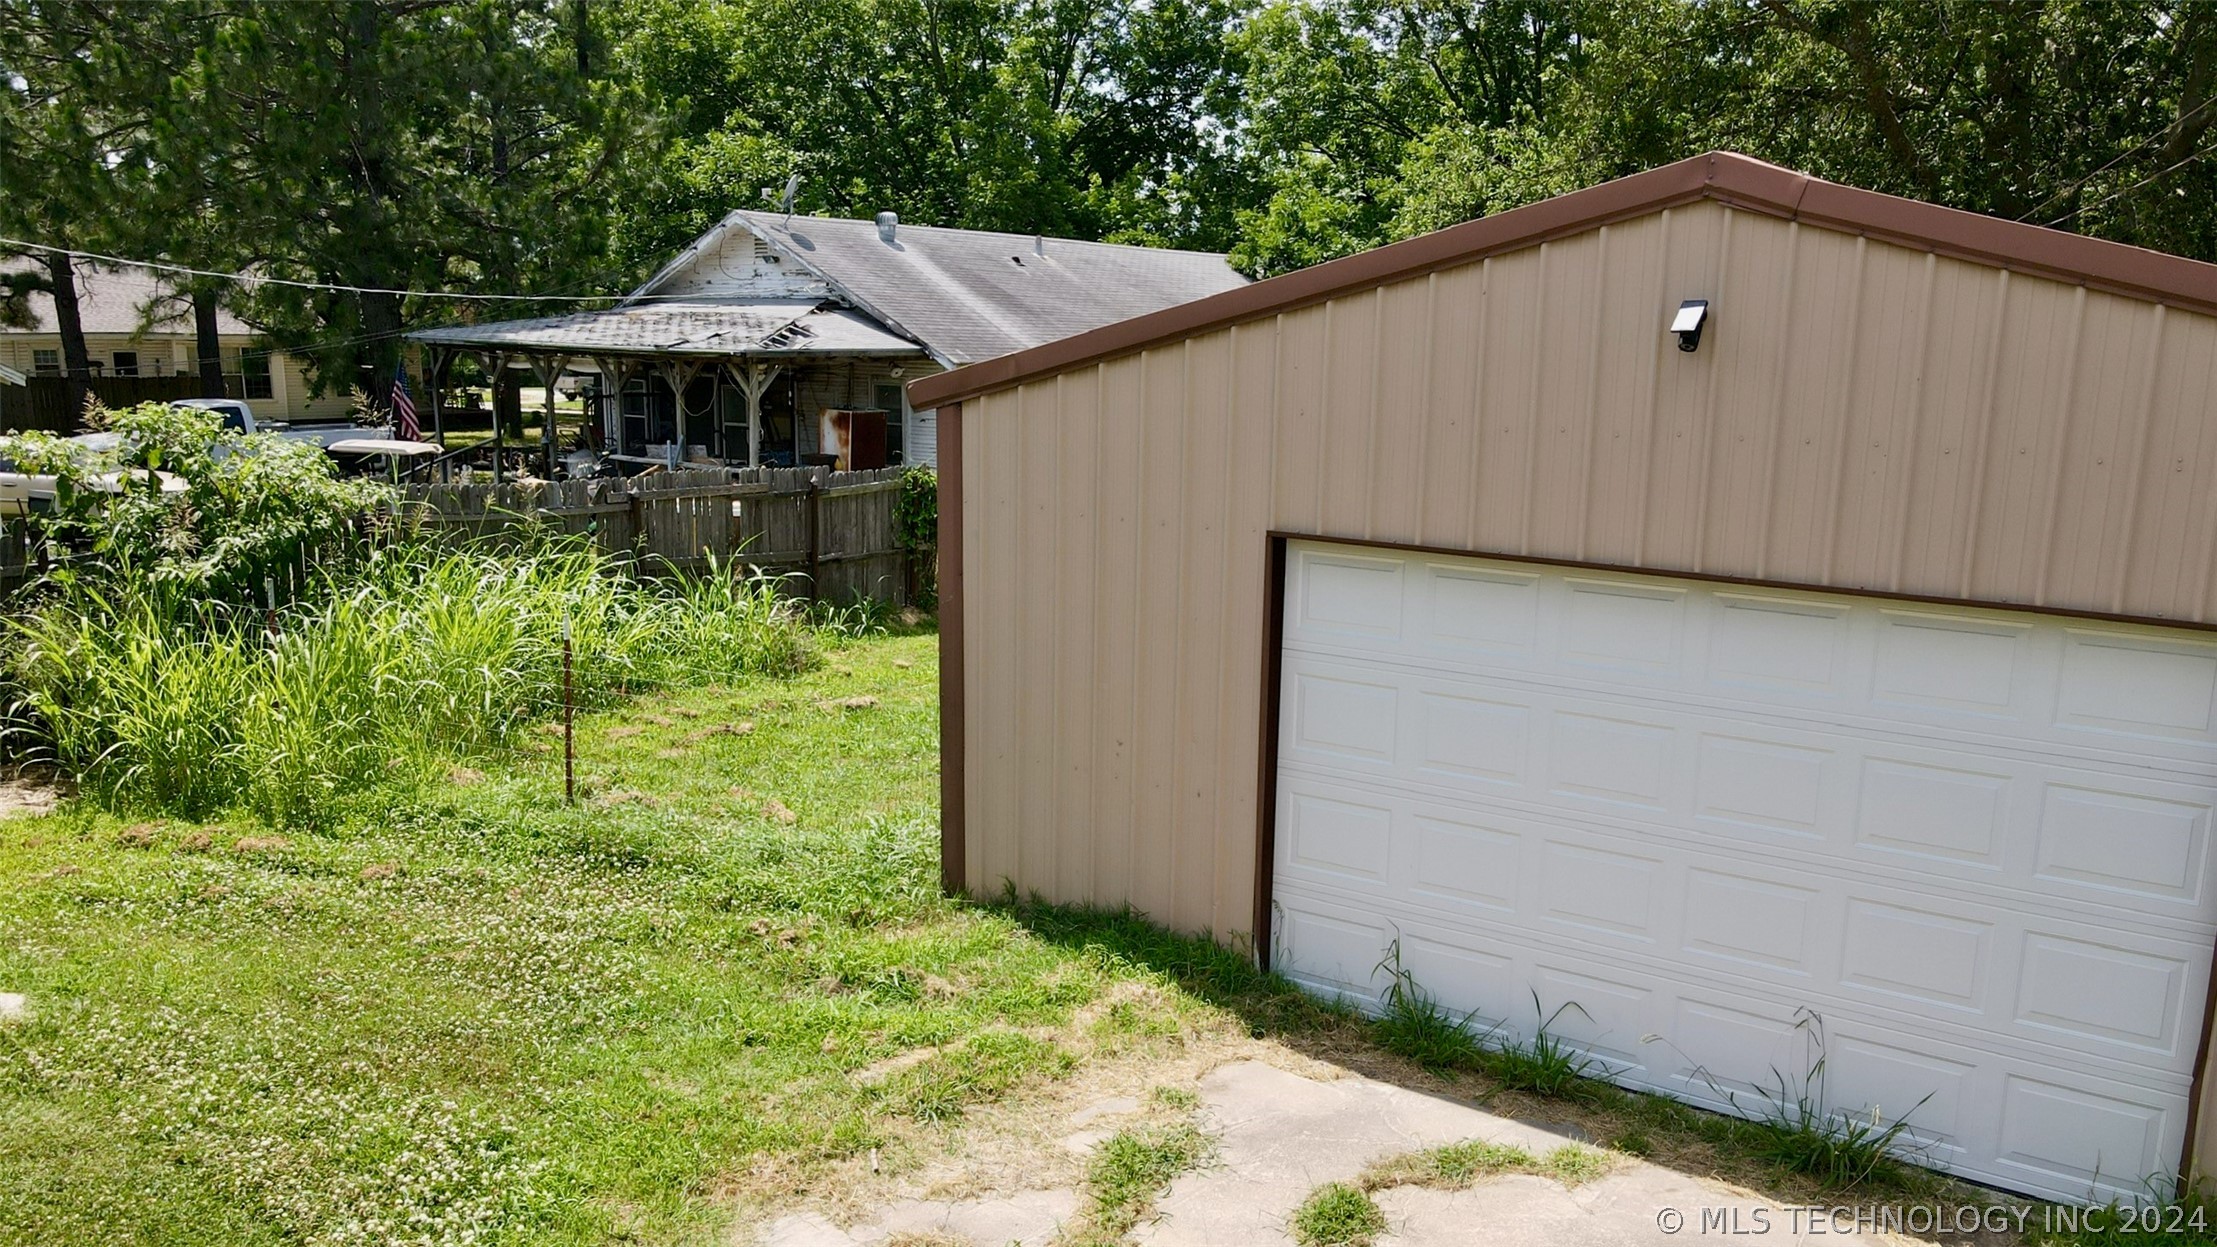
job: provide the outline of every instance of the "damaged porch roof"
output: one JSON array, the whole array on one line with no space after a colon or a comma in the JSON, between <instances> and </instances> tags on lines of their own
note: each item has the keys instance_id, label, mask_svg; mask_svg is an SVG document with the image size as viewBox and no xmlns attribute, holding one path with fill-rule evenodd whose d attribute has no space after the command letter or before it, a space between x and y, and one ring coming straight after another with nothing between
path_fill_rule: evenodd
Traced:
<instances>
[{"instance_id":1,"label":"damaged porch roof","mask_svg":"<svg viewBox=\"0 0 2217 1247\"><path fill-rule=\"evenodd\" d=\"M635 303L616 308L520 320L422 330L408 334L411 339L433 347L536 354L733 357L872 356L921 356L925 349L853 311L818 299L735 302L691 300Z\"/></svg>"}]
</instances>

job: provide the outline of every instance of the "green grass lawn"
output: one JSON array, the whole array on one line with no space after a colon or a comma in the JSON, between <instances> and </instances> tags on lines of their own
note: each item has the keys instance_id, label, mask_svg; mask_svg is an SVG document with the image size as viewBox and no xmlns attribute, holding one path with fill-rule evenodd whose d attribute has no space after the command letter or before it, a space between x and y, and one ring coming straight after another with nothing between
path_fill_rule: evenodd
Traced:
<instances>
[{"instance_id":1,"label":"green grass lawn","mask_svg":"<svg viewBox=\"0 0 2217 1247\"><path fill-rule=\"evenodd\" d=\"M935 637L916 635L843 645L812 675L652 696L580 722L580 805L564 807L556 736L478 770L358 802L326 833L272 833L255 825L128 824L84 810L0 823L0 989L29 995L32 1020L0 1027L0 1243L717 1242L748 1199L804 1190L822 1167L878 1148L895 1165L978 1102L1068 1071L1101 1037L1072 1029L1074 1012L1120 981L1156 977L1096 945L1082 916L1043 932L937 896ZM1142 1019L1109 1009L1093 1030L1176 1031L1175 1014L1207 1007L1180 995ZM856 1075L898 1054L943 1049L877 1078ZM1181 958L1212 962L1207 948L1171 939Z\"/></svg>"},{"instance_id":2,"label":"green grass lawn","mask_svg":"<svg viewBox=\"0 0 2217 1247\"><path fill-rule=\"evenodd\" d=\"M1600 1145L1801 1202L1830 1197L1823 1171L1792 1160L1793 1131L1729 1120L1573 1077L1543 1088L1510 1053L1464 1051L1429 1013L1373 1023L1307 997L1209 942L1169 934L1131 914L945 900L937 894L936 637L923 633L836 644L810 675L644 695L579 722L580 803L564 805L559 737L542 728L520 749L460 770L381 784L316 833L254 824L127 823L77 802L50 816L0 821L0 990L29 996L30 1019L0 1024L0 1244L717 1243L775 1211L838 1198L857 1172L914 1173L958 1144L979 1105L1019 1112L1033 1093L1111 1063L1254 1053L1252 1038L1532 1117L1577 1124ZM1169 1176L1207 1156L1186 1092L1159 1091L1152 1119L1106 1145L1079 1180L1088 1200L1071 1243L1121 1242ZM1923 1172L1887 1165L1854 1188L1858 1201L1955 1199L1954 1189Z\"/></svg>"}]
</instances>

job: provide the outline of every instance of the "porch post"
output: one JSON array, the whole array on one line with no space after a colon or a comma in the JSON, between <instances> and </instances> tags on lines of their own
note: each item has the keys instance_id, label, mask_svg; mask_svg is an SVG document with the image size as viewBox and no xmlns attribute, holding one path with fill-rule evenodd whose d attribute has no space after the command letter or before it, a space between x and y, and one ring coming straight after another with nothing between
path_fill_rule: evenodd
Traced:
<instances>
[{"instance_id":1,"label":"porch post","mask_svg":"<svg viewBox=\"0 0 2217 1247\"><path fill-rule=\"evenodd\" d=\"M426 378L429 391L428 398L435 439L443 452L447 449L443 420L443 407L441 395L441 387L444 375L452 357L450 353L436 346L427 346L425 354Z\"/></svg>"},{"instance_id":2,"label":"porch post","mask_svg":"<svg viewBox=\"0 0 2217 1247\"><path fill-rule=\"evenodd\" d=\"M554 355L540 358L546 361L544 367L534 364L534 371L542 381L544 406L543 442L544 476L546 480L553 480L556 449L556 422L555 385L567 368L568 356Z\"/></svg>"},{"instance_id":3,"label":"porch post","mask_svg":"<svg viewBox=\"0 0 2217 1247\"><path fill-rule=\"evenodd\" d=\"M757 468L760 462L761 402L769 387L782 372L782 367L757 363L749 364L735 363L729 366L733 379L741 391L746 404L748 427L748 466Z\"/></svg>"},{"instance_id":4,"label":"porch post","mask_svg":"<svg viewBox=\"0 0 2217 1247\"><path fill-rule=\"evenodd\" d=\"M502 463L505 448L504 437L498 402L501 378L504 374L509 356L504 352L492 352L481 357L488 367L488 377L491 387L490 397L492 404L494 454L493 459L493 476L496 487L502 483L503 470Z\"/></svg>"},{"instance_id":5,"label":"porch post","mask_svg":"<svg viewBox=\"0 0 2217 1247\"><path fill-rule=\"evenodd\" d=\"M628 453L622 443L622 394L628 379L628 371L617 356L595 356L594 363L599 375L599 383L596 387L599 428L599 445L603 453L623 454ZM612 401L614 420L610 418Z\"/></svg>"},{"instance_id":6,"label":"porch post","mask_svg":"<svg viewBox=\"0 0 2217 1247\"><path fill-rule=\"evenodd\" d=\"M688 416L685 394L691 382L699 376L703 365L697 362L674 361L664 365L665 376L673 388L674 400L676 449L675 456L683 464L688 443Z\"/></svg>"}]
</instances>

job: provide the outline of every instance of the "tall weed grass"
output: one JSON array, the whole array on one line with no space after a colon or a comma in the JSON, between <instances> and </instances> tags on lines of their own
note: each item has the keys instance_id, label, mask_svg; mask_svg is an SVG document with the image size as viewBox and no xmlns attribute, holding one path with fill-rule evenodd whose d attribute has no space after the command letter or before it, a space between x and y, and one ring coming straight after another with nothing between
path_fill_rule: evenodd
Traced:
<instances>
[{"instance_id":1,"label":"tall weed grass","mask_svg":"<svg viewBox=\"0 0 2217 1247\"><path fill-rule=\"evenodd\" d=\"M800 671L815 662L814 629L803 607L775 594L773 582L724 571L686 580L640 581L617 577L589 545L558 541L527 549L406 545L381 549L365 565L325 581L273 618L213 606L128 567L55 584L42 604L5 622L1 661L17 727L111 808L195 817L242 805L277 823L312 822L337 797L403 772L421 774L499 746L521 728L557 713L563 697L563 636L571 637L574 698L587 708L634 690Z\"/></svg>"}]
</instances>

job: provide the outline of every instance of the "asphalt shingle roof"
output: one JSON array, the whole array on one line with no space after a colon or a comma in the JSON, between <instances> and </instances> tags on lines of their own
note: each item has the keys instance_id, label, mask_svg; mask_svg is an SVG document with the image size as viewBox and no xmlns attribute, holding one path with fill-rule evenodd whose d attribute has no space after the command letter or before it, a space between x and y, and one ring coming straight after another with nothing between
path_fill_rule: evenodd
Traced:
<instances>
[{"instance_id":1,"label":"asphalt shingle roof","mask_svg":"<svg viewBox=\"0 0 2217 1247\"><path fill-rule=\"evenodd\" d=\"M874 221L815 217L785 217L778 213L744 210L731 214L780 252L817 273L870 314L927 345L942 360L955 365L988 359L1248 284L1223 255L899 223L892 244L883 240Z\"/></svg>"},{"instance_id":2,"label":"asphalt shingle roof","mask_svg":"<svg viewBox=\"0 0 2217 1247\"><path fill-rule=\"evenodd\" d=\"M73 269L83 331L89 335L140 335L146 307L155 306L158 314L144 332L150 335L190 335L194 333L189 302L164 286L152 271L134 268L108 268L80 261ZM51 295L36 292L27 301L38 327L31 329L0 330L0 332L50 334L57 332ZM218 332L224 335L243 335L255 332L227 310L218 309Z\"/></svg>"}]
</instances>

